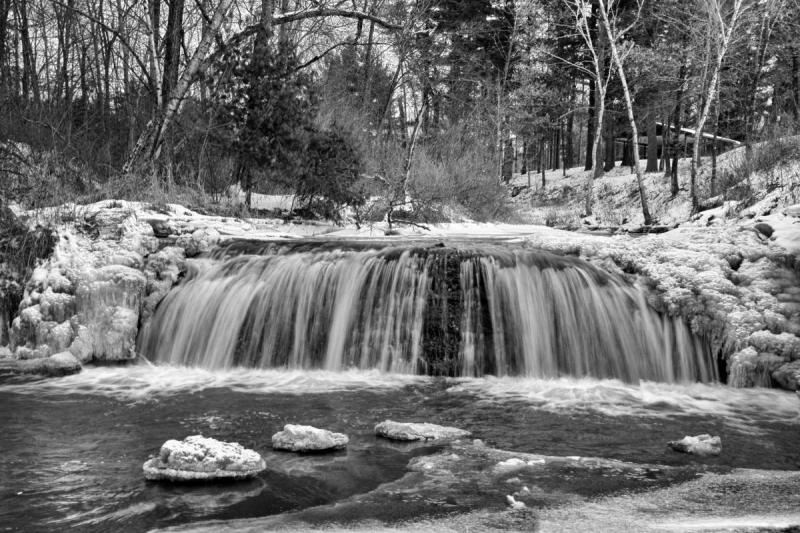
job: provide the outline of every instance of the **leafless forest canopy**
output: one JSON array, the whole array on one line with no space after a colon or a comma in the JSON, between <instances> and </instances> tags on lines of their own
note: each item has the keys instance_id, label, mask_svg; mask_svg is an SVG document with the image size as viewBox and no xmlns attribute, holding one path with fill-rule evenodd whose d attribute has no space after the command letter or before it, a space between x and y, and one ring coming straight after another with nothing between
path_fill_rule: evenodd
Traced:
<instances>
[{"instance_id":1,"label":"leafless forest canopy","mask_svg":"<svg viewBox=\"0 0 800 533\"><path fill-rule=\"evenodd\" d=\"M724 189L724 184L702 182L697 170L703 156L713 156L736 140L749 146L795 134L800 123L800 3L794 0L153 0L0 0L0 139L3 143L1 198L31 207L96 196L139 197L146 193L221 195L236 183L248 192L292 192L316 212L333 213L340 205L362 206L368 196L385 198L385 207L423 211L441 202L456 202L482 219L501 217L510 173L578 166L594 170L587 185L585 212L592 211L591 180L620 160L637 168L645 221L649 216L640 173L660 171L677 195L676 159L691 156L691 197L695 203ZM688 131L706 133L705 142L688 142Z\"/></svg>"}]
</instances>

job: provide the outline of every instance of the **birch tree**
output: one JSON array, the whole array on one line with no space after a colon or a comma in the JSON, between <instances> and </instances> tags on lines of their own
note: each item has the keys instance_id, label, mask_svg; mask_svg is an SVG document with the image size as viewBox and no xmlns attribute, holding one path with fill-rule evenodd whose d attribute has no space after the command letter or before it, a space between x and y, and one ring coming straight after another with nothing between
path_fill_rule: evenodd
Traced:
<instances>
[{"instance_id":1,"label":"birch tree","mask_svg":"<svg viewBox=\"0 0 800 533\"><path fill-rule=\"evenodd\" d=\"M622 39L635 25L639 18L644 0L636 0L637 8L636 16L630 25L622 29L617 28L615 16L613 22L609 17L609 13L614 11L617 0L598 0L602 26L606 35L611 54L623 91L627 112L632 134L633 154L633 162L639 193L645 225L649 225L653 222L649 210L648 203L639 156L638 143L638 132L633 105L634 101L625 75L624 60L630 48L620 50L621 46L625 47Z\"/></svg>"},{"instance_id":2,"label":"birch tree","mask_svg":"<svg viewBox=\"0 0 800 533\"><path fill-rule=\"evenodd\" d=\"M743 16L753 5L742 0L702 0L706 15L705 36L709 44L705 59L706 72L710 74L710 81L704 85L706 93L702 95L703 104L697 119L694 136L693 150L690 168L690 190L692 210L696 211L698 206L697 189L697 170L700 159L700 151L703 129L709 116L712 104L716 99L716 95L721 67L733 39L734 33L739 26Z\"/></svg>"},{"instance_id":3,"label":"birch tree","mask_svg":"<svg viewBox=\"0 0 800 533\"><path fill-rule=\"evenodd\" d=\"M567 0L567 6L574 15L576 29L583 40L589 53L592 70L583 69L594 81L595 95L595 114L594 121L595 131L592 140L591 154L597 161L601 160L598 156L602 136L606 96L612 70L604 68L605 55L603 43L604 39L599 39L595 30L597 22L597 4L593 4L592 0ZM587 175L585 187L584 208L584 214L589 217L592 213L594 180L603 174L603 165L595 164L593 171Z\"/></svg>"}]
</instances>

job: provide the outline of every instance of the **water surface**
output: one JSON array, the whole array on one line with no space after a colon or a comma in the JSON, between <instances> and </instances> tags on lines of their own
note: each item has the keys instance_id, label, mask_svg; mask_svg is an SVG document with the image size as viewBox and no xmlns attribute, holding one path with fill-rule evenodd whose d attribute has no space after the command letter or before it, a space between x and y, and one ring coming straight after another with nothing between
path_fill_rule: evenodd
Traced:
<instances>
[{"instance_id":1,"label":"water surface","mask_svg":"<svg viewBox=\"0 0 800 533\"><path fill-rule=\"evenodd\" d=\"M615 380L498 378L444 379L360 371L334 372L242 369L212 372L198 369L141 366L90 368L77 375L43 381L3 378L0 389L0 530L58 530L73 527L88 531L139 531L203 519L266 516L342 500L403 476L412 456L438 452L438 447L402 445L373 437L374 424L385 419L432 422L463 427L492 447L531 453L606 457L639 463L680 466L698 470L737 467L785 470L800 469L800 452L796 445L800 421L797 396L777 390L739 389L699 384L626 384ZM141 464L167 440L197 433L250 446L265 456L269 468L255 480L240 483L169 485L143 481ZM271 452L269 437L287 423L309 424L347 433L351 440L347 451L326 455L301 455ZM721 435L725 452L719 457L702 459L667 451L665 441L704 432ZM624 489L623 481L602 486L604 494Z\"/></svg>"}]
</instances>

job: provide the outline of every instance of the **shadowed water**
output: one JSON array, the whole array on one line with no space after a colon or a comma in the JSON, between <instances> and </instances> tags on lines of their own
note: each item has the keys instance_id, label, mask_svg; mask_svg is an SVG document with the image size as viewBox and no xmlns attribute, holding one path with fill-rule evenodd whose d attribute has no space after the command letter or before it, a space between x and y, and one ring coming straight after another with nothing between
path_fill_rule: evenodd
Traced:
<instances>
[{"instance_id":1,"label":"shadowed water","mask_svg":"<svg viewBox=\"0 0 800 533\"><path fill-rule=\"evenodd\" d=\"M316 250L274 247L262 249L263 255L223 253L193 262L187 278L164 299L140 335L139 350L152 361L217 369L239 366L265 368L372 369L400 373L459 376L518 375L544 378L563 376L614 378L634 383L641 379L669 382L710 381L717 377L706 347L696 339L682 321L654 312L642 292L576 258L557 256L542 251L407 246L394 248L333 248L329 245Z\"/></svg>"}]
</instances>

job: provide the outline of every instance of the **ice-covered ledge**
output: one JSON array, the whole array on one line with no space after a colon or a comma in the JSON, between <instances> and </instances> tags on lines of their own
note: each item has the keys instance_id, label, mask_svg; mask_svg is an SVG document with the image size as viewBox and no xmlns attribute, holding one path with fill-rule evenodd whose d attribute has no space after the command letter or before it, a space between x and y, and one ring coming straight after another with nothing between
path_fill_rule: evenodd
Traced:
<instances>
[{"instance_id":1,"label":"ice-covered ledge","mask_svg":"<svg viewBox=\"0 0 800 533\"><path fill-rule=\"evenodd\" d=\"M789 207L760 217L725 218L729 205L705 212L692 222L662 234L634 237L627 235L608 236L527 225L460 223L433 225L426 230L412 226L401 227L400 237L385 237L382 224L359 228L310 223L286 224L279 220L262 220L203 215L173 203L162 209L143 203L107 200L84 206L71 205L28 214L68 220L58 227L59 241L51 258L36 269L27 284L19 315L13 321L11 350L15 359L40 359L68 351L83 363L134 360L137 330L184 272L186 260L231 239L298 239L309 236L350 239L505 237L527 246L576 255L627 277L650 291L653 305L673 315L682 315L696 332L706 336L718 352L727 356L731 384L738 386L778 386L796 390L800 369L800 293L797 276L800 250L800 206Z\"/></svg>"}]
</instances>

